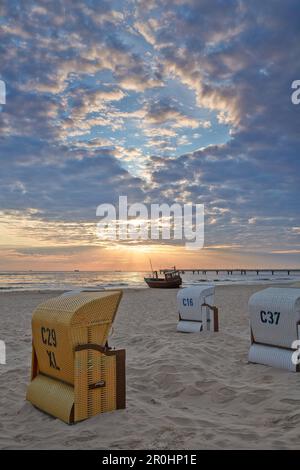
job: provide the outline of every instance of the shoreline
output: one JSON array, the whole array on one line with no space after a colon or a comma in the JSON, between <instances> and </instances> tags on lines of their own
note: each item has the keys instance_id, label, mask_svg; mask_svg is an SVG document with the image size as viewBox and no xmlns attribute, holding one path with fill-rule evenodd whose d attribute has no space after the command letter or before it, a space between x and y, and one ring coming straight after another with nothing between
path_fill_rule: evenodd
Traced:
<instances>
[{"instance_id":1,"label":"shoreline","mask_svg":"<svg viewBox=\"0 0 300 470\"><path fill-rule=\"evenodd\" d=\"M285 280L271 281L266 280L246 281L242 282L238 279L236 282L230 281L211 281L211 280L195 282L191 284L182 285L181 289L182 288L188 287L193 285L194 286L205 284L209 285L213 285L216 289L217 287L248 286L264 286L269 287L273 286L280 287L287 287L292 284L299 284L300 286L300 281L295 280ZM23 294L32 293L34 294L39 293L43 294L54 293L62 293L81 288L78 286L73 286L73 288L68 288L62 289L56 288L34 289L23 289L21 288L17 289L13 288L9 289L0 287L0 294L7 294L12 293L16 294L18 293ZM131 286L133 287L125 286L105 287L98 286L100 290L120 290L124 291L165 290L175 291L178 289L149 289L149 287L143 286ZM97 287L93 286L85 286L82 288L93 289L97 290Z\"/></svg>"}]
</instances>

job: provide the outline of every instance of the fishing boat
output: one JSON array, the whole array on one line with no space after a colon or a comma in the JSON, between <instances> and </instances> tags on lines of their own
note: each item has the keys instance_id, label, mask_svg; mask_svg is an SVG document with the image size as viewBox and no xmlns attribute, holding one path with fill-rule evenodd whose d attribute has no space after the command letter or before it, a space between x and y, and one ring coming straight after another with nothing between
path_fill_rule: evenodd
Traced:
<instances>
[{"instance_id":1,"label":"fishing boat","mask_svg":"<svg viewBox=\"0 0 300 470\"><path fill-rule=\"evenodd\" d=\"M182 279L178 270L171 270L170 271L166 271L164 274L164 278L159 278L158 275L157 271L152 271L152 276L154 277L145 277L144 279L147 284L150 288L179 288L182 283Z\"/></svg>"}]
</instances>

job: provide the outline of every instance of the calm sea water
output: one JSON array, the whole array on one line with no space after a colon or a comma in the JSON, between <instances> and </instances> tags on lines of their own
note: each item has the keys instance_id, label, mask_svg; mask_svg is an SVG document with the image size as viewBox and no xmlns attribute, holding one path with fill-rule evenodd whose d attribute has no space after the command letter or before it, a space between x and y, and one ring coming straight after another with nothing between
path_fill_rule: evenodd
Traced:
<instances>
[{"instance_id":1,"label":"calm sea water","mask_svg":"<svg viewBox=\"0 0 300 470\"><path fill-rule=\"evenodd\" d=\"M142 278L150 273L145 272L126 272L108 271L86 272L82 271L78 272L63 272L0 272L0 291L39 290L66 290L81 287L97 287L112 288L116 287L125 288L142 288L147 287ZM236 271L231 275L224 273L217 274L213 272L206 275L199 273L187 273L182 276L184 286L207 282L211 282L224 285L238 283L246 284L261 283L287 283L293 281L300 281L300 275L292 272L289 276L284 273L262 273L258 275L255 273L249 273L245 276Z\"/></svg>"}]
</instances>

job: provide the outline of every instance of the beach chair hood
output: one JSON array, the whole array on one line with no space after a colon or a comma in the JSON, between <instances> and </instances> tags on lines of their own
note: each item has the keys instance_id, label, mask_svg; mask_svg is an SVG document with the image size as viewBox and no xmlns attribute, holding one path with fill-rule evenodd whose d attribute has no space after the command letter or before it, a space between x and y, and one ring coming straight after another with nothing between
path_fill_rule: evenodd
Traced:
<instances>
[{"instance_id":1,"label":"beach chair hood","mask_svg":"<svg viewBox=\"0 0 300 470\"><path fill-rule=\"evenodd\" d=\"M300 319L300 289L290 288L268 288L254 294L250 297L248 306L249 310L250 321L254 342L282 347L291 348L292 342L298 338L298 326Z\"/></svg>"}]
</instances>

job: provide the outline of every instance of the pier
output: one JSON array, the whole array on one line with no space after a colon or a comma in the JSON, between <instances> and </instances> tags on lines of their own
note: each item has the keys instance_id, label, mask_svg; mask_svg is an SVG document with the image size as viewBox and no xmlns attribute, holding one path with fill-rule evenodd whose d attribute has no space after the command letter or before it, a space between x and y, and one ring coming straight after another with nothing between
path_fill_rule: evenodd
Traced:
<instances>
[{"instance_id":1,"label":"pier","mask_svg":"<svg viewBox=\"0 0 300 470\"><path fill-rule=\"evenodd\" d=\"M284 268L243 268L225 269L217 268L213 269L199 268L192 269L177 269L181 274L190 273L195 274L199 274L216 273L217 275L221 273L225 273L228 275L238 274L243 275L247 275L247 273L256 273L257 275L262 274L269 274L273 275L276 273L280 273L289 275L292 274L300 274L300 269ZM159 273L165 273L171 269L161 269Z\"/></svg>"}]
</instances>

